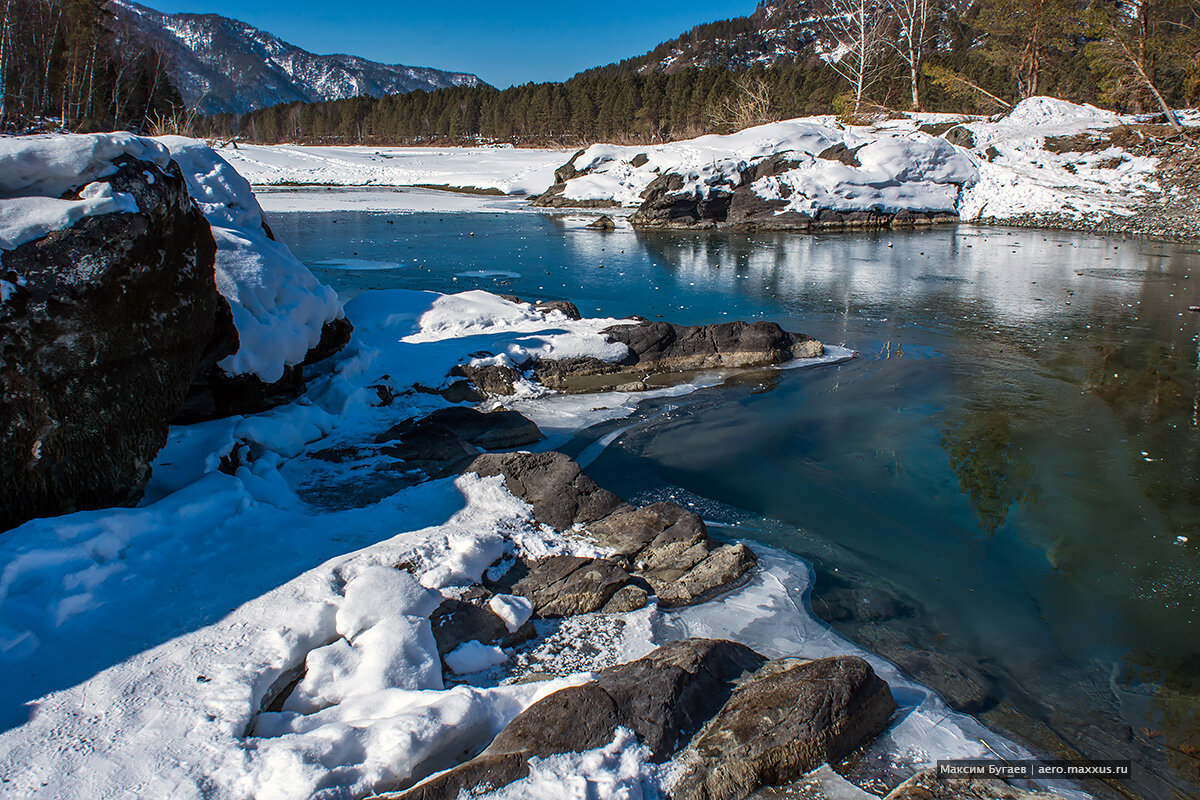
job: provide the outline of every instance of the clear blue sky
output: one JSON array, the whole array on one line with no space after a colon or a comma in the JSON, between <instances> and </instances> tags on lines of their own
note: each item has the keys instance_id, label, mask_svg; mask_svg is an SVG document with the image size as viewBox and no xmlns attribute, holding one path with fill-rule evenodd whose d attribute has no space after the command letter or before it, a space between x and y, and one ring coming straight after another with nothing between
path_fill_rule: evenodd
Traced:
<instances>
[{"instance_id":1,"label":"clear blue sky","mask_svg":"<svg viewBox=\"0 0 1200 800\"><path fill-rule=\"evenodd\" d=\"M501 0L423 0L419 2L364 0L293 0L289 2L262 0L141 0L144 4L165 12L215 13L239 19L315 53L349 53L377 61L470 72L501 88L529 81L562 80L581 70L638 55L700 23L752 13L756 0L693 0L689 2L659 2L655 0L630 0L505 2Z\"/></svg>"}]
</instances>

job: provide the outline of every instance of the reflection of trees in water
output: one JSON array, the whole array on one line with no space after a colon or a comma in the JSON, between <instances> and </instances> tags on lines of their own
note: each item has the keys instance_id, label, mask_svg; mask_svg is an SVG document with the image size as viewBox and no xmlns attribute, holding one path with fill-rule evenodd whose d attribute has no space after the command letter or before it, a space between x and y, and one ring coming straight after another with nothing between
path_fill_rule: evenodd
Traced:
<instances>
[{"instance_id":1,"label":"reflection of trees in water","mask_svg":"<svg viewBox=\"0 0 1200 800\"><path fill-rule=\"evenodd\" d=\"M1011 508L1016 504L1034 502L1038 495L1038 488L1034 481L1035 469L1014 441L1012 412L993 405L966 410L943 431L942 446L949 456L951 466L987 534L991 535L1003 524Z\"/></svg>"},{"instance_id":2,"label":"reflection of trees in water","mask_svg":"<svg viewBox=\"0 0 1200 800\"><path fill-rule=\"evenodd\" d=\"M1121 687L1121 691L1136 691L1138 684L1153 689L1148 698L1145 723L1133 732L1136 737L1165 750L1168 762L1182 778L1195 786L1200 786L1200 650L1183 659L1168 659L1155 652L1139 652L1128 655L1130 667ZM1114 679L1114 694L1118 690Z\"/></svg>"}]
</instances>

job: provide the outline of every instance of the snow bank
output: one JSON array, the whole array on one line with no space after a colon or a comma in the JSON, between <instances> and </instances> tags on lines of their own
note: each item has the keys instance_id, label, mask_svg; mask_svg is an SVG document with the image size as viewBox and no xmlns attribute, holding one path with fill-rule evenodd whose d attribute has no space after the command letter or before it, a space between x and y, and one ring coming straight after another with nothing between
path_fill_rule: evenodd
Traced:
<instances>
[{"instance_id":1,"label":"snow bank","mask_svg":"<svg viewBox=\"0 0 1200 800\"><path fill-rule=\"evenodd\" d=\"M640 206L647 186L662 173L679 173L685 180L680 192L706 197L716 186L727 192L741 184L743 171L752 164L774 154L785 154L800 165L779 175L758 180L752 187L761 198L789 200L787 206L777 210L812 212L818 209L901 211L953 211L960 187L976 179L972 162L944 140L913 130L844 127L825 116L769 124L723 136L713 135L647 148L594 145L570 163L584 174L567 182L562 195L571 200L610 200L626 206ZM855 150L861 167L817 156L838 144Z\"/></svg>"},{"instance_id":2,"label":"snow bank","mask_svg":"<svg viewBox=\"0 0 1200 800\"><path fill-rule=\"evenodd\" d=\"M319 342L324 325L343 315L335 291L324 285L293 255L286 245L271 238L264 227L262 213L248 182L217 154L201 142L179 137L164 137L160 140L170 151L170 155L181 167L192 195L210 223L217 246L216 265L216 286L230 305L240 341L239 351L219 362L219 367L229 375L253 374L267 383L280 380L286 367L302 362L310 349Z\"/></svg>"},{"instance_id":3,"label":"snow bank","mask_svg":"<svg viewBox=\"0 0 1200 800\"><path fill-rule=\"evenodd\" d=\"M221 154L254 185L298 184L350 186L413 186L424 185L497 190L506 194L538 194L551 185L554 171L569 156L569 151L516 148L327 147L292 145L239 145L237 149L225 148Z\"/></svg>"},{"instance_id":4,"label":"snow bank","mask_svg":"<svg viewBox=\"0 0 1200 800\"><path fill-rule=\"evenodd\" d=\"M126 155L165 167L170 157L165 147L155 141L127 133L80 135L52 135L0 138L0 250L7 250L40 238L53 231L70 227L85 217L124 212L138 212L138 207L132 195L114 192L109 184L96 181L117 171L114 161ZM78 190L79 200L62 199L62 195Z\"/></svg>"}]
</instances>

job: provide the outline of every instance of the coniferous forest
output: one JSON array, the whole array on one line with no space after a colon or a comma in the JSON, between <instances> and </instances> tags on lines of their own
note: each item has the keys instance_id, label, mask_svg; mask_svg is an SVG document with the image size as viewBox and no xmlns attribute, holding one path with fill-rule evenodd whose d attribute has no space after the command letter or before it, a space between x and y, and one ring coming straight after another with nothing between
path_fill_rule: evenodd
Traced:
<instances>
[{"instance_id":1,"label":"coniferous forest","mask_svg":"<svg viewBox=\"0 0 1200 800\"><path fill-rule=\"evenodd\" d=\"M863 5L852 0L845 14L866 8L866 15L882 15L882 24L863 24L857 35L871 36L861 96L854 97L845 69L834 69L809 48L790 63L744 68L734 64L664 71L649 68L681 45L743 34L746 18L705 25L641 57L583 72L562 83L532 83L501 90L485 86L308 104L284 104L238 117L215 117L202 121L200 134L262 142L289 141L336 144L462 144L481 141L567 146L595 141L650 143L727 130L763 121L823 113L912 108L949 112L994 113L1030 95L1040 94L1127 111L1148 112L1196 104L1200 97L1200 4L1192 0L980 0L966 4L920 0L883 0ZM917 56L906 47L915 9L921 14Z\"/></svg>"}]
</instances>

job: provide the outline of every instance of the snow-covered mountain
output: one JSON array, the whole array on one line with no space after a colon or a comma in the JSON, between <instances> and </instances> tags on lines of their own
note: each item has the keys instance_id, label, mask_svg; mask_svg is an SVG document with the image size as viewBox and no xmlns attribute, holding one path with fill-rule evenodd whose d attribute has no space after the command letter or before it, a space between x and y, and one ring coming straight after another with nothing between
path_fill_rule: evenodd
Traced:
<instances>
[{"instance_id":1,"label":"snow-covered mountain","mask_svg":"<svg viewBox=\"0 0 1200 800\"><path fill-rule=\"evenodd\" d=\"M348 55L315 55L240 21L212 14L164 14L128 0L114 0L108 5L124 35L150 44L164 56L169 76L188 106L204 113L232 112L239 113L284 102L333 100L363 95L377 96L449 87L483 85L478 76L419 67L383 64Z\"/></svg>"},{"instance_id":2,"label":"snow-covered mountain","mask_svg":"<svg viewBox=\"0 0 1200 800\"><path fill-rule=\"evenodd\" d=\"M644 74L654 72L674 72L689 68L772 66L801 63L831 49L832 43L822 20L824 3L820 0L761 0L751 15L701 25L682 35L659 45L648 53L623 63Z\"/></svg>"}]
</instances>

